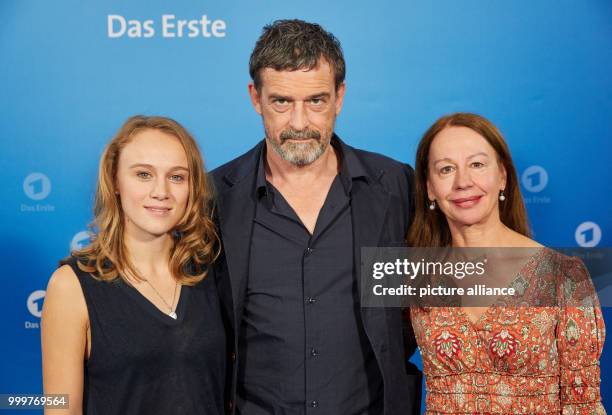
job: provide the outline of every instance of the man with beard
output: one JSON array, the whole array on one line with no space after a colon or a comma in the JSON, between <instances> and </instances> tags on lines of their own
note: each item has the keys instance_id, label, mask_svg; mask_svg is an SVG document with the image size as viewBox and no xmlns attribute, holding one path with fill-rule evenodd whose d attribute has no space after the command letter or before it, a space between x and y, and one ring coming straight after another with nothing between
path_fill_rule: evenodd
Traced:
<instances>
[{"instance_id":1,"label":"man with beard","mask_svg":"<svg viewBox=\"0 0 612 415\"><path fill-rule=\"evenodd\" d=\"M266 138L248 152L212 172L217 192L218 216L225 257L218 264L219 288L232 330L230 357L233 362L228 408L244 415L289 414L359 415L364 414L406 415L419 412L420 400L420 372L406 360L416 348L411 329L402 318L400 309L360 308L360 247L396 245L404 240L411 215L412 171L410 167L383 156L355 149L345 144L334 132L335 119L341 110L345 93L345 63L340 45L336 38L318 25L298 20L282 20L265 27L251 55L249 92L253 106L263 119Z\"/></svg>"}]
</instances>

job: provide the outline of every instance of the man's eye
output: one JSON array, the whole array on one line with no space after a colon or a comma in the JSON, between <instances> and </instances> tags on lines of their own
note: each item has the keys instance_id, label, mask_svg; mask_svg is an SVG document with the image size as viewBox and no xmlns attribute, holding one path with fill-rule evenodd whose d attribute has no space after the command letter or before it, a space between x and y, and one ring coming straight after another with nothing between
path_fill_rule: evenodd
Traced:
<instances>
[{"instance_id":1,"label":"man's eye","mask_svg":"<svg viewBox=\"0 0 612 415\"><path fill-rule=\"evenodd\" d=\"M152 175L148 172L144 171L140 171L136 173L137 177L144 179L147 179L152 177Z\"/></svg>"},{"instance_id":2,"label":"man's eye","mask_svg":"<svg viewBox=\"0 0 612 415\"><path fill-rule=\"evenodd\" d=\"M310 100L310 103L314 105L319 105L323 103L323 100L319 98L314 98Z\"/></svg>"},{"instance_id":3,"label":"man's eye","mask_svg":"<svg viewBox=\"0 0 612 415\"><path fill-rule=\"evenodd\" d=\"M285 105L289 102L285 99L275 99L274 102L275 104L280 105Z\"/></svg>"}]
</instances>

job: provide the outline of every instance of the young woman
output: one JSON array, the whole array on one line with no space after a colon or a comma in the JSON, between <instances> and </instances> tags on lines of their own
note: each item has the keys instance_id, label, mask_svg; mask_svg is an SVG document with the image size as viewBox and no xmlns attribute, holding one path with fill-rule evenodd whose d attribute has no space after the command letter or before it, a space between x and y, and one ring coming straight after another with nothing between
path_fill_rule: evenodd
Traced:
<instances>
[{"instance_id":1,"label":"young woman","mask_svg":"<svg viewBox=\"0 0 612 415\"><path fill-rule=\"evenodd\" d=\"M69 414L222 414L225 377L225 333L211 264L218 254L218 238L209 211L211 194L199 150L195 141L181 125L168 118L136 116L128 119L108 145L100 161L95 204L94 234L90 246L71 254L53 274L48 285L42 319L43 376L45 394L69 394Z\"/></svg>"},{"instance_id":2,"label":"young woman","mask_svg":"<svg viewBox=\"0 0 612 415\"><path fill-rule=\"evenodd\" d=\"M416 213L408 237L408 245L418 247L510 247L531 248L533 255L524 262L518 274L526 281L558 281L559 295L553 307L415 307L410 310L413 327L422 356L427 389L426 408L428 414L492 413L507 414L543 413L584 414L605 414L601 401L599 361L605 333L601 311L587 272L581 261L560 254L530 239L526 213L520 192L516 173L507 144L495 126L483 117L473 114L460 113L440 118L425 134L418 147L415 174Z\"/></svg>"}]
</instances>

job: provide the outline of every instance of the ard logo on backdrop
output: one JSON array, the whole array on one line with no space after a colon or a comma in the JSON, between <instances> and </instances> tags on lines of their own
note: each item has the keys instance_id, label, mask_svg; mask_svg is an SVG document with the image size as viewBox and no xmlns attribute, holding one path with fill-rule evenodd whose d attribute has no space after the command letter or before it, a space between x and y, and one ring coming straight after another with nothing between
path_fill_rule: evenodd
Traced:
<instances>
[{"instance_id":1,"label":"ard logo on backdrop","mask_svg":"<svg viewBox=\"0 0 612 415\"><path fill-rule=\"evenodd\" d=\"M579 225L576 229L575 234L575 240L579 246L588 248L597 246L601 240L602 236L602 232L601 229L597 223L590 221L585 221Z\"/></svg>"},{"instance_id":2,"label":"ard logo on backdrop","mask_svg":"<svg viewBox=\"0 0 612 415\"><path fill-rule=\"evenodd\" d=\"M533 195L525 196L525 204L548 204L552 202L549 196L539 194L547 187L548 181L548 172L542 167L537 165L533 165L524 170L521 176L521 182L524 188L530 193L538 194L539 195Z\"/></svg>"},{"instance_id":3,"label":"ard logo on backdrop","mask_svg":"<svg viewBox=\"0 0 612 415\"><path fill-rule=\"evenodd\" d=\"M526 204L535 204L539 205L551 203L551 198L545 195L539 195L545 190L549 180L548 172L542 166L534 165L525 169L521 176L521 182L526 191L533 195L525 195L524 199ZM597 223L590 221L585 221L576 228L574 236L576 243L581 247L596 247L600 242L602 237L602 233L601 229Z\"/></svg>"},{"instance_id":4,"label":"ard logo on backdrop","mask_svg":"<svg viewBox=\"0 0 612 415\"><path fill-rule=\"evenodd\" d=\"M90 234L88 231L84 230L79 232L75 234L71 241L70 246L70 251L74 251L82 249L86 246L91 242L90 238Z\"/></svg>"},{"instance_id":5,"label":"ard logo on backdrop","mask_svg":"<svg viewBox=\"0 0 612 415\"><path fill-rule=\"evenodd\" d=\"M36 290L29 295L26 301L26 305L29 312L33 317L40 319L42 314L42 308L46 292L45 290ZM70 245L70 251L81 249L90 243L90 233L85 230L76 233L71 240ZM35 321L31 321L25 320L25 329L40 329L40 324L39 320Z\"/></svg>"},{"instance_id":6,"label":"ard logo on backdrop","mask_svg":"<svg viewBox=\"0 0 612 415\"><path fill-rule=\"evenodd\" d=\"M43 290L36 290L29 295L26 301L26 305L28 310L33 317L40 319L42 312L42 308L46 292ZM25 320L25 329L39 329L40 325L39 321L31 321Z\"/></svg>"},{"instance_id":7,"label":"ard logo on backdrop","mask_svg":"<svg viewBox=\"0 0 612 415\"><path fill-rule=\"evenodd\" d=\"M38 172L32 172L25 177L22 185L25 196L32 201L37 202L41 202L47 198L50 195L52 187L50 179L45 174ZM47 203L22 203L20 207L21 212L51 212L55 211L55 206Z\"/></svg>"},{"instance_id":8,"label":"ard logo on backdrop","mask_svg":"<svg viewBox=\"0 0 612 415\"><path fill-rule=\"evenodd\" d=\"M142 20L138 19L130 19L118 14L109 14L107 17L107 38L152 38L161 35L162 38L224 38L226 34L227 25L225 21L220 19L211 20L205 15L195 19L188 19L178 18L173 14L163 14L159 20L149 19Z\"/></svg>"}]
</instances>

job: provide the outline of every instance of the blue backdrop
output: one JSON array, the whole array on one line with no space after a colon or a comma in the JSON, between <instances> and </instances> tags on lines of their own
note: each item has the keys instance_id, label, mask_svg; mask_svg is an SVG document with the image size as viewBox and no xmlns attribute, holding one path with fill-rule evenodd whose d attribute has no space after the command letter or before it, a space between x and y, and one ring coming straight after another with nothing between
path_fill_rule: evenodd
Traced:
<instances>
[{"instance_id":1,"label":"blue backdrop","mask_svg":"<svg viewBox=\"0 0 612 415\"><path fill-rule=\"evenodd\" d=\"M311 0L308 4L274 0L264 2L183 0L82 1L3 0L0 6L0 138L4 144L0 155L2 182L1 224L2 263L0 305L2 340L0 344L0 393L41 393L40 314L47 278L70 248L87 242L84 232L89 221L98 159L105 144L127 117L136 113L168 115L178 120L196 136L211 169L247 150L263 136L260 118L251 108L247 93L249 55L263 25L276 19L296 17L320 23L341 40L347 63L347 93L336 131L348 143L413 164L416 145L423 132L440 115L456 111L475 111L489 118L504 132L515 159L536 240L553 247L591 246L610 247L612 242L610 164L612 105L612 8L610 0L558 0L495 2L489 0L356 2ZM607 340L602 361L602 388L607 409L612 409L612 381L606 377L612 369L612 339ZM604 308L606 323L612 328L612 311Z\"/></svg>"}]
</instances>

